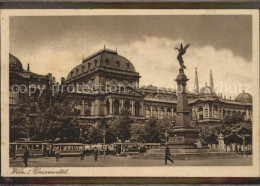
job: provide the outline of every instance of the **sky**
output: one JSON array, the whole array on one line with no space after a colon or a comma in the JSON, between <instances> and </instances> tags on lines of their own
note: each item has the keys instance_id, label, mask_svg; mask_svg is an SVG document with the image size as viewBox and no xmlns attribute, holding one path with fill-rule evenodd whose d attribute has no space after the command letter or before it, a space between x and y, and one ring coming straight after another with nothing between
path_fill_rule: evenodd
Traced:
<instances>
[{"instance_id":1,"label":"sky","mask_svg":"<svg viewBox=\"0 0 260 186\"><path fill-rule=\"evenodd\" d=\"M68 74L74 67L82 62L83 55L86 57L105 47L112 50L117 49L118 53L131 61L135 67L136 71L140 73L140 85L150 85L172 88L176 87L175 79L177 75L179 66L178 62L176 58L178 53L174 48L179 47L180 43L187 44L191 44L183 58L187 69L185 72L189 79L188 86L193 87L195 78L195 69L197 66L200 87L205 86L205 83L209 84L210 75L208 71L212 70L215 87L215 90L233 98L242 90L242 84L247 92L252 91L251 83L252 79L250 72L252 68L252 21L250 15L220 15L216 16L202 15L169 15L167 16L77 16L14 17L10 18L10 53L19 58L22 63L24 68L30 63L31 71L41 74L52 73L59 82L61 77L67 77Z\"/></svg>"}]
</instances>

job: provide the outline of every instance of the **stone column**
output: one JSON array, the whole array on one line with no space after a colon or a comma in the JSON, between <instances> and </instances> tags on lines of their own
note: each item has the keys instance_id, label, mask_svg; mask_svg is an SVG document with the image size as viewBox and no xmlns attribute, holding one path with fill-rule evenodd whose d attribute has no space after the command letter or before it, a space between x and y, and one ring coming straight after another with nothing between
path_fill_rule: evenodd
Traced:
<instances>
[{"instance_id":1,"label":"stone column","mask_svg":"<svg viewBox=\"0 0 260 186\"><path fill-rule=\"evenodd\" d=\"M95 115L95 102L94 99L91 103L91 115Z\"/></svg>"},{"instance_id":2,"label":"stone column","mask_svg":"<svg viewBox=\"0 0 260 186\"><path fill-rule=\"evenodd\" d=\"M198 107L196 108L197 112L197 118L199 121L199 117L200 113Z\"/></svg>"},{"instance_id":3,"label":"stone column","mask_svg":"<svg viewBox=\"0 0 260 186\"><path fill-rule=\"evenodd\" d=\"M123 100L119 100L120 105L119 108L119 114L124 106L124 100L122 99Z\"/></svg>"},{"instance_id":4,"label":"stone column","mask_svg":"<svg viewBox=\"0 0 260 186\"><path fill-rule=\"evenodd\" d=\"M249 110L247 108L246 113L246 119L250 119L249 116Z\"/></svg>"},{"instance_id":5,"label":"stone column","mask_svg":"<svg viewBox=\"0 0 260 186\"><path fill-rule=\"evenodd\" d=\"M83 98L82 103L82 111L81 113L84 117L85 115L85 103Z\"/></svg>"},{"instance_id":6,"label":"stone column","mask_svg":"<svg viewBox=\"0 0 260 186\"><path fill-rule=\"evenodd\" d=\"M212 103L212 112L211 112L213 119L214 117L214 108Z\"/></svg>"},{"instance_id":7,"label":"stone column","mask_svg":"<svg viewBox=\"0 0 260 186\"><path fill-rule=\"evenodd\" d=\"M203 119L207 117L206 114L206 105L204 103L203 108Z\"/></svg>"},{"instance_id":8,"label":"stone column","mask_svg":"<svg viewBox=\"0 0 260 186\"><path fill-rule=\"evenodd\" d=\"M144 116L144 106L142 101L141 104L141 111L140 115L143 116Z\"/></svg>"},{"instance_id":9,"label":"stone column","mask_svg":"<svg viewBox=\"0 0 260 186\"><path fill-rule=\"evenodd\" d=\"M150 113L151 118L153 115L153 106L151 106Z\"/></svg>"},{"instance_id":10,"label":"stone column","mask_svg":"<svg viewBox=\"0 0 260 186\"><path fill-rule=\"evenodd\" d=\"M96 99L95 102L95 115L98 116L101 114L100 111L101 106L101 102L100 99Z\"/></svg>"},{"instance_id":11,"label":"stone column","mask_svg":"<svg viewBox=\"0 0 260 186\"><path fill-rule=\"evenodd\" d=\"M131 111L132 115L135 115L135 112L134 101L131 101Z\"/></svg>"},{"instance_id":12,"label":"stone column","mask_svg":"<svg viewBox=\"0 0 260 186\"><path fill-rule=\"evenodd\" d=\"M110 107L109 112L111 112L107 114L109 115L112 115L113 113L113 99L111 98L109 99Z\"/></svg>"},{"instance_id":13,"label":"stone column","mask_svg":"<svg viewBox=\"0 0 260 186\"><path fill-rule=\"evenodd\" d=\"M179 70L179 73L176 79L178 87L177 106L177 113L176 122L176 126L187 127L191 126L190 125L190 112L188 102L188 96L186 92L186 82L189 80L184 73L184 71L181 67Z\"/></svg>"},{"instance_id":14,"label":"stone column","mask_svg":"<svg viewBox=\"0 0 260 186\"><path fill-rule=\"evenodd\" d=\"M173 118L174 116L174 108L171 109L172 115Z\"/></svg>"}]
</instances>

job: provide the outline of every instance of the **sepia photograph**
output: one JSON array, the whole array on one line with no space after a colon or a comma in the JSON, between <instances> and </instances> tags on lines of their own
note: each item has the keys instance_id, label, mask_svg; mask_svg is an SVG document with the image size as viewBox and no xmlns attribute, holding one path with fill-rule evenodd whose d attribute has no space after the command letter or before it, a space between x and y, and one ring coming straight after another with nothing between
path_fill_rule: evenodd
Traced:
<instances>
[{"instance_id":1,"label":"sepia photograph","mask_svg":"<svg viewBox=\"0 0 260 186\"><path fill-rule=\"evenodd\" d=\"M49 15L43 10L37 13L33 11L3 13L5 22L2 26L2 37L7 36L8 43L2 53L1 73L4 78L1 86L5 92L1 97L1 108L6 110L2 117L2 142L2 155L5 154L2 166L8 167L6 174L14 176L23 175L69 175L73 167L73 176L77 176L77 170L95 168L93 172L81 172L80 175L99 174L99 169L106 168L105 175L116 174L113 170L121 171L130 169L136 174L144 168L145 175L149 175L149 168L153 175L161 175L156 171L161 170L172 176L192 167L202 171L198 173L187 173L187 176L219 174L224 170L245 170L233 174L244 175L250 174L259 168L259 62L258 54L259 32L257 27L259 20L258 11L189 11L182 10L176 11L123 11L101 10L82 12L63 13L51 11ZM214 168L218 169L207 174L207 168ZM225 176L233 176L232 171Z\"/></svg>"}]
</instances>

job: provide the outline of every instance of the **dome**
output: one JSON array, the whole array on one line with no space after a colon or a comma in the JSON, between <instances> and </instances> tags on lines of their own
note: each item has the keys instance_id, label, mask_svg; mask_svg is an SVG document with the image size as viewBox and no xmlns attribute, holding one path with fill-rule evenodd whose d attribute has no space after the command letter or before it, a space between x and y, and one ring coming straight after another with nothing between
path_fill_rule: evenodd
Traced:
<instances>
[{"instance_id":1,"label":"dome","mask_svg":"<svg viewBox=\"0 0 260 186\"><path fill-rule=\"evenodd\" d=\"M11 54L9 54L9 71L23 72L21 71L23 71L23 67L22 64L19 59L14 56Z\"/></svg>"},{"instance_id":2,"label":"dome","mask_svg":"<svg viewBox=\"0 0 260 186\"><path fill-rule=\"evenodd\" d=\"M71 70L72 71L68 74L67 79L68 80L76 76L78 76L84 73L91 71L97 67L104 67L108 69L115 69L121 71L135 72L135 69L132 63L127 59L122 56L118 55L116 51L105 49L102 50L84 59L82 63Z\"/></svg>"},{"instance_id":3,"label":"dome","mask_svg":"<svg viewBox=\"0 0 260 186\"><path fill-rule=\"evenodd\" d=\"M247 93L245 93L244 91L238 95L235 100L241 102L248 102L252 103L252 98L251 94Z\"/></svg>"},{"instance_id":4,"label":"dome","mask_svg":"<svg viewBox=\"0 0 260 186\"><path fill-rule=\"evenodd\" d=\"M200 90L200 93L203 94L213 94L213 92L212 87L208 86L204 86L206 87L202 87Z\"/></svg>"}]
</instances>

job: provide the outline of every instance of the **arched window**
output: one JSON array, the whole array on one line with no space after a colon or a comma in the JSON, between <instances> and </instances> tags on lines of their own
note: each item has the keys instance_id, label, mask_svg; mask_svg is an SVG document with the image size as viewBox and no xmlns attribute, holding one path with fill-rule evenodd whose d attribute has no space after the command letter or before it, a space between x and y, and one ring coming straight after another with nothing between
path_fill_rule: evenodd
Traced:
<instances>
[{"instance_id":1,"label":"arched window","mask_svg":"<svg viewBox=\"0 0 260 186\"><path fill-rule=\"evenodd\" d=\"M140 116L140 103L138 102L136 102L134 106L136 107L134 107L135 109L135 116Z\"/></svg>"},{"instance_id":2,"label":"arched window","mask_svg":"<svg viewBox=\"0 0 260 186\"><path fill-rule=\"evenodd\" d=\"M176 116L176 108L173 108L173 115Z\"/></svg>"},{"instance_id":3,"label":"arched window","mask_svg":"<svg viewBox=\"0 0 260 186\"><path fill-rule=\"evenodd\" d=\"M130 110L131 106L130 102L129 101L125 101L124 103L124 107L126 110Z\"/></svg>"},{"instance_id":4,"label":"arched window","mask_svg":"<svg viewBox=\"0 0 260 186\"><path fill-rule=\"evenodd\" d=\"M227 112L227 115L231 115L231 111L229 109Z\"/></svg>"},{"instance_id":5,"label":"arched window","mask_svg":"<svg viewBox=\"0 0 260 186\"><path fill-rule=\"evenodd\" d=\"M110 113L110 103L108 99L106 102L106 115L109 115Z\"/></svg>"},{"instance_id":6,"label":"arched window","mask_svg":"<svg viewBox=\"0 0 260 186\"><path fill-rule=\"evenodd\" d=\"M200 120L203 120L203 108L202 107L198 107L199 117Z\"/></svg>"},{"instance_id":7,"label":"arched window","mask_svg":"<svg viewBox=\"0 0 260 186\"><path fill-rule=\"evenodd\" d=\"M158 117L158 111L157 107L153 107L153 111L152 116L156 117L157 119Z\"/></svg>"},{"instance_id":8,"label":"arched window","mask_svg":"<svg viewBox=\"0 0 260 186\"><path fill-rule=\"evenodd\" d=\"M91 102L89 101L85 101L84 106L85 112L85 116L90 116L91 114Z\"/></svg>"},{"instance_id":9,"label":"arched window","mask_svg":"<svg viewBox=\"0 0 260 186\"><path fill-rule=\"evenodd\" d=\"M120 104L118 99L117 98L114 102L114 114L116 115L120 114L119 113Z\"/></svg>"},{"instance_id":10,"label":"arched window","mask_svg":"<svg viewBox=\"0 0 260 186\"><path fill-rule=\"evenodd\" d=\"M171 109L169 108L167 108L167 116L171 116Z\"/></svg>"}]
</instances>

